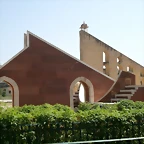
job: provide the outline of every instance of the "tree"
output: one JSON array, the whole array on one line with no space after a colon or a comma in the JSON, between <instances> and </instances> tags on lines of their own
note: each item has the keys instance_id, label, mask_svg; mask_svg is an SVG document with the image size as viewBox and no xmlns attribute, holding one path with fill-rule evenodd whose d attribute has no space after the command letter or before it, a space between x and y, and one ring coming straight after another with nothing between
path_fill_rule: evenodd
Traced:
<instances>
[{"instance_id":1,"label":"tree","mask_svg":"<svg viewBox=\"0 0 144 144\"><path fill-rule=\"evenodd\" d=\"M2 93L3 98L4 97L6 96L6 92L4 90Z\"/></svg>"}]
</instances>

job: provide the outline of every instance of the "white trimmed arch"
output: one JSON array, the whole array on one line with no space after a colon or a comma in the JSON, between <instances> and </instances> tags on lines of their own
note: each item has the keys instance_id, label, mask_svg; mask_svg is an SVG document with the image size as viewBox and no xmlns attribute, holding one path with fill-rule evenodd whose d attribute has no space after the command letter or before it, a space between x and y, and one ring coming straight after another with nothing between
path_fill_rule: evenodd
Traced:
<instances>
[{"instance_id":1,"label":"white trimmed arch","mask_svg":"<svg viewBox=\"0 0 144 144\"><path fill-rule=\"evenodd\" d=\"M89 101L90 103L94 103L94 89L92 84L91 81L84 77L79 77L77 78L71 83L70 88L70 107L73 108L74 108L73 101L73 89L76 83L81 81L82 82L83 82L88 86L89 90Z\"/></svg>"},{"instance_id":2,"label":"white trimmed arch","mask_svg":"<svg viewBox=\"0 0 144 144\"><path fill-rule=\"evenodd\" d=\"M19 90L18 86L14 80L8 77L4 76L2 76L1 78L0 76L0 81L4 81L9 84L10 84L13 90L13 97L12 95L13 102L14 107L15 106L19 106Z\"/></svg>"}]
</instances>

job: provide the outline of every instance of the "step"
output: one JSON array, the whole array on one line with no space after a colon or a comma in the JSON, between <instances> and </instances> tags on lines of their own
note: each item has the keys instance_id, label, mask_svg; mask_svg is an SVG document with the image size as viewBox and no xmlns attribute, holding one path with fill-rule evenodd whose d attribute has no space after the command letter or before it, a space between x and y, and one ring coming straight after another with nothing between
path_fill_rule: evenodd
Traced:
<instances>
[{"instance_id":1,"label":"step","mask_svg":"<svg viewBox=\"0 0 144 144\"><path fill-rule=\"evenodd\" d=\"M79 96L79 93L76 93L75 91L74 95Z\"/></svg>"},{"instance_id":2,"label":"step","mask_svg":"<svg viewBox=\"0 0 144 144\"><path fill-rule=\"evenodd\" d=\"M118 98L125 99L131 99L131 97L125 96L117 96L114 98L120 99Z\"/></svg>"},{"instance_id":3,"label":"step","mask_svg":"<svg viewBox=\"0 0 144 144\"><path fill-rule=\"evenodd\" d=\"M128 88L134 89L138 89L138 86L136 85L129 85L124 87L127 89L130 89Z\"/></svg>"},{"instance_id":4,"label":"step","mask_svg":"<svg viewBox=\"0 0 144 144\"><path fill-rule=\"evenodd\" d=\"M75 94L72 96L76 97L77 96L78 98L79 94Z\"/></svg>"},{"instance_id":5,"label":"step","mask_svg":"<svg viewBox=\"0 0 144 144\"><path fill-rule=\"evenodd\" d=\"M132 94L115 94L115 97L120 96L121 97L125 96L130 97L134 95Z\"/></svg>"},{"instance_id":6,"label":"step","mask_svg":"<svg viewBox=\"0 0 144 144\"><path fill-rule=\"evenodd\" d=\"M79 99L77 97L73 97L73 100Z\"/></svg>"},{"instance_id":7,"label":"step","mask_svg":"<svg viewBox=\"0 0 144 144\"><path fill-rule=\"evenodd\" d=\"M75 94L79 94L79 92L75 92Z\"/></svg>"},{"instance_id":8,"label":"step","mask_svg":"<svg viewBox=\"0 0 144 144\"><path fill-rule=\"evenodd\" d=\"M120 90L120 92L123 92L121 93L125 92L128 93L126 92L131 92L133 94L137 91L134 89L128 89L126 90Z\"/></svg>"},{"instance_id":9,"label":"step","mask_svg":"<svg viewBox=\"0 0 144 144\"><path fill-rule=\"evenodd\" d=\"M130 91L124 92L121 91L116 94L132 94L134 93Z\"/></svg>"},{"instance_id":10,"label":"step","mask_svg":"<svg viewBox=\"0 0 144 144\"><path fill-rule=\"evenodd\" d=\"M124 87L137 87L135 88L140 87L144 87L144 85L129 85Z\"/></svg>"},{"instance_id":11,"label":"step","mask_svg":"<svg viewBox=\"0 0 144 144\"><path fill-rule=\"evenodd\" d=\"M125 87L125 90L137 90L137 87Z\"/></svg>"},{"instance_id":12,"label":"step","mask_svg":"<svg viewBox=\"0 0 144 144\"><path fill-rule=\"evenodd\" d=\"M77 96L73 96L73 100L76 100L80 98Z\"/></svg>"},{"instance_id":13,"label":"step","mask_svg":"<svg viewBox=\"0 0 144 144\"><path fill-rule=\"evenodd\" d=\"M117 94L116 93L115 98L124 98L129 99L134 95L132 94Z\"/></svg>"},{"instance_id":14,"label":"step","mask_svg":"<svg viewBox=\"0 0 144 144\"><path fill-rule=\"evenodd\" d=\"M116 101L117 102L121 100L125 100L129 98L113 98L112 97L111 102L114 101Z\"/></svg>"}]
</instances>

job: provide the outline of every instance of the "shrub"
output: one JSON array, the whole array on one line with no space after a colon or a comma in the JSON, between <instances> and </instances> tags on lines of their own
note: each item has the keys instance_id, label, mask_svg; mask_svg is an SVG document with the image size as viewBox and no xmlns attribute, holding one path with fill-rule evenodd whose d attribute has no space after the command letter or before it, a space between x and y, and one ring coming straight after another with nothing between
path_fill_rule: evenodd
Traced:
<instances>
[{"instance_id":1,"label":"shrub","mask_svg":"<svg viewBox=\"0 0 144 144\"><path fill-rule=\"evenodd\" d=\"M131 109L140 109L144 108L144 102L138 101L134 102L131 100L123 100L121 101L117 104L117 106L118 110Z\"/></svg>"},{"instance_id":2,"label":"shrub","mask_svg":"<svg viewBox=\"0 0 144 144\"><path fill-rule=\"evenodd\" d=\"M6 92L4 90L2 93L2 97L5 97L6 96Z\"/></svg>"},{"instance_id":3,"label":"shrub","mask_svg":"<svg viewBox=\"0 0 144 144\"><path fill-rule=\"evenodd\" d=\"M71 141L89 140L98 139L96 140L105 139L119 138L130 137L139 137L144 136L144 111L143 102L120 101L120 103L112 105L105 104L100 108L99 104L81 103L79 106L79 111L75 112L67 106L65 106L58 104L54 105L46 104L38 106L26 105L22 107L18 107L10 108L3 110L1 110L0 117L0 143L6 143L10 142L17 143L29 143L33 144L46 143L51 143Z\"/></svg>"},{"instance_id":4,"label":"shrub","mask_svg":"<svg viewBox=\"0 0 144 144\"><path fill-rule=\"evenodd\" d=\"M78 110L83 111L90 110L92 108L92 104L90 103L86 102L84 103L80 103L78 106Z\"/></svg>"}]
</instances>

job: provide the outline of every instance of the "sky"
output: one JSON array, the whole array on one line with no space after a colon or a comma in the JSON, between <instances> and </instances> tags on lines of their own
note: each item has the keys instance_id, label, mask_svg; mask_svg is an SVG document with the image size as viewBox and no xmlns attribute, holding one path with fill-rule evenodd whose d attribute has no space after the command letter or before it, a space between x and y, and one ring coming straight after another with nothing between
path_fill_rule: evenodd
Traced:
<instances>
[{"instance_id":1,"label":"sky","mask_svg":"<svg viewBox=\"0 0 144 144\"><path fill-rule=\"evenodd\" d=\"M24 33L28 30L49 42L74 56L79 58L79 30L80 26L83 22L87 23L89 27L88 32L117 50L144 66L144 0L20 0L0 0L0 64L3 64L13 56L19 52L24 46Z\"/></svg>"}]
</instances>

